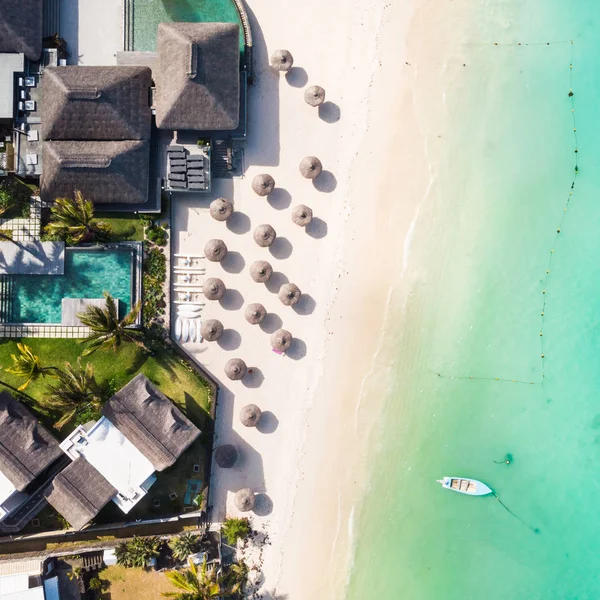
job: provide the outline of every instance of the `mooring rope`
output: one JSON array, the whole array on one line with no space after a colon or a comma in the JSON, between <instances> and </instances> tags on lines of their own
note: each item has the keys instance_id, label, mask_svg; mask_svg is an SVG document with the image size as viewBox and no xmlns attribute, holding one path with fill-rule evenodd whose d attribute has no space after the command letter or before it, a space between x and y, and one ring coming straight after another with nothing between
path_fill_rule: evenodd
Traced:
<instances>
[{"instance_id":1,"label":"mooring rope","mask_svg":"<svg viewBox=\"0 0 600 600\"><path fill-rule=\"evenodd\" d=\"M528 523L522 519L503 503L501 499L497 496L495 492L492 491L492 494L504 509L510 514L534 533L538 535L541 531L540 529L532 526Z\"/></svg>"}]
</instances>

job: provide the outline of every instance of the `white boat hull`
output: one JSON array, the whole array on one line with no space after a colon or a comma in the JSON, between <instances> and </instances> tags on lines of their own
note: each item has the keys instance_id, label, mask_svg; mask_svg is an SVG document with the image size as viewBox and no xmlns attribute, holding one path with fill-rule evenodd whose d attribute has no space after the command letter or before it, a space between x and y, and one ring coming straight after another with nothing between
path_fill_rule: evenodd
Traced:
<instances>
[{"instance_id":1,"label":"white boat hull","mask_svg":"<svg viewBox=\"0 0 600 600\"><path fill-rule=\"evenodd\" d=\"M181 339L183 343L187 342L189 337L189 321L186 319L183 320L182 334Z\"/></svg>"},{"instance_id":2,"label":"white boat hull","mask_svg":"<svg viewBox=\"0 0 600 600\"><path fill-rule=\"evenodd\" d=\"M437 481L446 489L467 495L478 496L483 496L493 494L492 489L482 482L477 480L466 478L445 476L442 480Z\"/></svg>"},{"instance_id":3,"label":"white boat hull","mask_svg":"<svg viewBox=\"0 0 600 600\"><path fill-rule=\"evenodd\" d=\"M181 338L182 330L182 322L181 318L177 317L175 324L175 338L178 342Z\"/></svg>"}]
</instances>

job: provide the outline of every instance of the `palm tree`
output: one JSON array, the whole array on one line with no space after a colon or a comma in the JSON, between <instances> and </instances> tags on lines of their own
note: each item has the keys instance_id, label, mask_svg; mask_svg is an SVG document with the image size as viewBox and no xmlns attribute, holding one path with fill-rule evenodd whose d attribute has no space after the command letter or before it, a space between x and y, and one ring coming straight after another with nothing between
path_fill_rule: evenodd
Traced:
<instances>
[{"instance_id":1,"label":"palm tree","mask_svg":"<svg viewBox=\"0 0 600 600\"><path fill-rule=\"evenodd\" d=\"M226 539L228 544L235 545L238 539L245 539L251 533L250 523L248 518L229 518L224 521L222 528L222 532Z\"/></svg>"},{"instance_id":2,"label":"palm tree","mask_svg":"<svg viewBox=\"0 0 600 600\"><path fill-rule=\"evenodd\" d=\"M233 595L223 587L223 577L218 574L214 565L208 569L205 558L199 569L196 564L189 560L189 570L166 572L167 577L174 586L183 592L174 592L162 593L166 597L174 598L176 600L208 600L212 598L217 598L230 597Z\"/></svg>"},{"instance_id":3,"label":"palm tree","mask_svg":"<svg viewBox=\"0 0 600 600\"><path fill-rule=\"evenodd\" d=\"M18 376L27 377L27 381L18 388L18 392L26 389L31 382L38 379L41 375L43 377L47 376L56 377L57 369L51 366L44 366L40 358L34 354L30 347L22 343L17 343L19 354L10 354L13 361L13 366L6 369L7 372Z\"/></svg>"},{"instance_id":4,"label":"palm tree","mask_svg":"<svg viewBox=\"0 0 600 600\"><path fill-rule=\"evenodd\" d=\"M80 191L76 190L74 194L74 200L67 198L57 198L51 210L51 221L46 227L46 232L59 238L73 243L88 242L99 236L107 236L111 230L111 226L103 222L93 222L94 214L94 207L92 202L84 199Z\"/></svg>"},{"instance_id":5,"label":"palm tree","mask_svg":"<svg viewBox=\"0 0 600 600\"><path fill-rule=\"evenodd\" d=\"M152 559L156 558L159 554L159 550L162 543L158 536L143 538L134 536L133 540L122 542L115 548L115 554L118 564L127 567L138 567L143 568L149 565Z\"/></svg>"},{"instance_id":6,"label":"palm tree","mask_svg":"<svg viewBox=\"0 0 600 600\"><path fill-rule=\"evenodd\" d=\"M84 313L78 313L77 316L81 322L92 330L91 334L80 342L89 344L87 349L81 355L86 356L99 349L111 349L116 351L123 341L133 342L144 350L149 350L139 338L144 335L140 329L131 329L141 309L139 301L121 321L118 317L118 310L114 298L107 292L103 292L106 300L106 308L89 305Z\"/></svg>"},{"instance_id":7,"label":"palm tree","mask_svg":"<svg viewBox=\"0 0 600 600\"><path fill-rule=\"evenodd\" d=\"M61 411L62 416L55 424L56 429L60 429L76 415L90 409L100 409L100 390L94 376L94 368L92 363L86 363L85 367L82 366L81 357L79 357L75 366L65 362L65 371L57 370L56 376L59 382L57 385L49 385L50 394L44 401L47 406Z\"/></svg>"},{"instance_id":8,"label":"palm tree","mask_svg":"<svg viewBox=\"0 0 600 600\"><path fill-rule=\"evenodd\" d=\"M231 564L225 578L228 586L230 586L230 591L233 596L241 595L244 585L247 580L248 572L248 566L243 562Z\"/></svg>"},{"instance_id":9,"label":"palm tree","mask_svg":"<svg viewBox=\"0 0 600 600\"><path fill-rule=\"evenodd\" d=\"M186 559L191 554L195 553L199 547L201 539L199 535L195 535L190 533L187 533L173 538L169 544L175 559L182 561Z\"/></svg>"}]
</instances>

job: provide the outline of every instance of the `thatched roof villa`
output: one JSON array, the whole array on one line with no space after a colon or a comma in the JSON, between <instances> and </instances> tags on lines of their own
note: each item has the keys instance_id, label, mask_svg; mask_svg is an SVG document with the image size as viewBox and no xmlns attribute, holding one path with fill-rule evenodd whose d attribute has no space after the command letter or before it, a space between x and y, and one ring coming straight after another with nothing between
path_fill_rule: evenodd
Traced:
<instances>
[{"instance_id":1,"label":"thatched roof villa","mask_svg":"<svg viewBox=\"0 0 600 600\"><path fill-rule=\"evenodd\" d=\"M34 61L39 59L42 51L42 0L0 0L0 53L22 53L30 60Z\"/></svg>"},{"instance_id":2,"label":"thatched roof villa","mask_svg":"<svg viewBox=\"0 0 600 600\"><path fill-rule=\"evenodd\" d=\"M155 472L163 470L172 465L201 433L183 414L180 410L143 375L139 374L110 399L103 409L103 417L87 430L80 426L59 446L74 462L55 478L46 493L47 500L77 529L83 527L112 499L126 514L145 496L156 479Z\"/></svg>"}]
</instances>

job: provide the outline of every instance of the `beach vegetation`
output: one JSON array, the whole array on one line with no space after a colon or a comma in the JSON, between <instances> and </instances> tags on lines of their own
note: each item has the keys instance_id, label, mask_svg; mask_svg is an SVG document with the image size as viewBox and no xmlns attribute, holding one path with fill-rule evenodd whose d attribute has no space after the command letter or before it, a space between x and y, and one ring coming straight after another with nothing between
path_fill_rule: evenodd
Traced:
<instances>
[{"instance_id":1,"label":"beach vegetation","mask_svg":"<svg viewBox=\"0 0 600 600\"><path fill-rule=\"evenodd\" d=\"M74 366L66 361L64 370L57 370L56 375L58 383L49 385L49 395L44 399L44 403L50 408L62 414L53 426L59 430L75 417L75 425L99 418L101 413L101 391L94 377L94 366L90 361L83 366L80 356Z\"/></svg>"},{"instance_id":2,"label":"beach vegetation","mask_svg":"<svg viewBox=\"0 0 600 600\"><path fill-rule=\"evenodd\" d=\"M167 592L163 594L166 597L173 598L176 600L207 600L213 598L219 598L232 595L224 587L224 579L223 575L219 573L214 565L208 567L205 559L199 567L190 560L188 569L181 571L175 571L167 572L166 575L171 584L182 592Z\"/></svg>"},{"instance_id":3,"label":"beach vegetation","mask_svg":"<svg viewBox=\"0 0 600 600\"><path fill-rule=\"evenodd\" d=\"M140 537L134 536L132 540L121 542L115 549L115 556L118 564L128 568L149 566L152 560L157 558L160 552L162 542L158 536L148 537Z\"/></svg>"},{"instance_id":4,"label":"beach vegetation","mask_svg":"<svg viewBox=\"0 0 600 600\"><path fill-rule=\"evenodd\" d=\"M157 319L163 314L166 307L164 288L164 284L166 277L166 257L164 253L160 248L154 247L146 248L143 269L143 326L149 329Z\"/></svg>"},{"instance_id":5,"label":"beach vegetation","mask_svg":"<svg viewBox=\"0 0 600 600\"><path fill-rule=\"evenodd\" d=\"M57 371L55 367L45 365L39 357L32 350L29 346L23 343L18 343L17 346L18 353L11 354L12 363L12 367L5 368L7 372L27 379L17 390L22 391L26 389L32 381L36 380L40 377L44 377L48 376L57 377Z\"/></svg>"},{"instance_id":6,"label":"beach vegetation","mask_svg":"<svg viewBox=\"0 0 600 600\"><path fill-rule=\"evenodd\" d=\"M201 541L201 536L190 533L185 533L185 534L172 538L169 543L173 556L177 560L182 561L186 560L189 555L198 551Z\"/></svg>"},{"instance_id":7,"label":"beach vegetation","mask_svg":"<svg viewBox=\"0 0 600 600\"><path fill-rule=\"evenodd\" d=\"M59 240L71 245L88 242L99 241L106 241L110 238L111 228L109 224L94 219L94 206L92 202L84 198L80 191L76 190L73 199L67 198L57 198L52 206L50 221L45 227L45 231L49 239Z\"/></svg>"},{"instance_id":8,"label":"beach vegetation","mask_svg":"<svg viewBox=\"0 0 600 600\"><path fill-rule=\"evenodd\" d=\"M147 350L146 346L141 339L144 335L142 330L130 328L135 324L141 309L141 303L136 303L131 310L123 319L119 319L117 305L114 298L106 291L104 295L106 302L105 308L89 305L84 313L76 313L80 321L91 329L91 335L80 341L87 344L87 348L82 352L84 357L100 349L105 350L110 349L114 351L125 341L133 342L141 348Z\"/></svg>"},{"instance_id":9,"label":"beach vegetation","mask_svg":"<svg viewBox=\"0 0 600 600\"><path fill-rule=\"evenodd\" d=\"M16 217L29 218L30 210L30 202L33 191L29 187L16 177L9 177L0 181L0 218L14 218Z\"/></svg>"},{"instance_id":10,"label":"beach vegetation","mask_svg":"<svg viewBox=\"0 0 600 600\"><path fill-rule=\"evenodd\" d=\"M245 539L250 534L251 530L250 523L248 518L229 518L224 521L222 528L222 532L226 539L229 545L235 545L239 539Z\"/></svg>"},{"instance_id":11,"label":"beach vegetation","mask_svg":"<svg viewBox=\"0 0 600 600\"><path fill-rule=\"evenodd\" d=\"M156 224L152 224L146 228L145 233L146 239L155 244L162 247L166 246L167 242L167 230L163 226Z\"/></svg>"}]
</instances>

